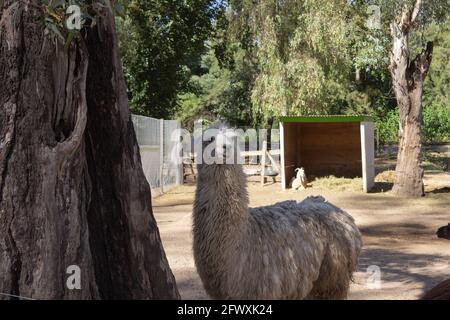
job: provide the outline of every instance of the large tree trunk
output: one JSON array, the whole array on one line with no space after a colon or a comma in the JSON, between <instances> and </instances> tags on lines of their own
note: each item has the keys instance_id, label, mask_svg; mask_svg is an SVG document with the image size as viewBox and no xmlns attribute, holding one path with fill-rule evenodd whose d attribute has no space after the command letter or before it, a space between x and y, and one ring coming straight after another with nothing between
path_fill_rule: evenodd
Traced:
<instances>
[{"instance_id":1,"label":"large tree trunk","mask_svg":"<svg viewBox=\"0 0 450 320\"><path fill-rule=\"evenodd\" d=\"M391 24L391 32L393 39L393 49L391 55L391 64L390 68L393 81L393 85L399 109L400 119L400 137L396 171L396 176L393 189L393 193L400 196L404 196L419 197L424 195L423 175L424 171L421 164L422 158L422 98L424 81L431 62L432 52L432 43L428 43L426 48L412 61L410 61L410 54L408 46L408 36L411 29L415 22L420 6L420 1L417 1L415 8L411 11L405 6L401 18Z\"/></svg>"},{"instance_id":2,"label":"large tree trunk","mask_svg":"<svg viewBox=\"0 0 450 320\"><path fill-rule=\"evenodd\" d=\"M67 52L61 44L56 44L45 34L40 13L21 2L22 14L14 14L14 1L6 0L0 11L0 265L0 299L11 295L42 299L146 299L179 298L174 279L166 258L152 212L150 190L143 174L138 146L130 117L123 75L118 53L113 14L111 6L105 10L106 16L97 28L83 32L83 37L74 41ZM81 274L81 289L70 290L66 284L67 268L72 265L80 266Z\"/></svg>"}]
</instances>

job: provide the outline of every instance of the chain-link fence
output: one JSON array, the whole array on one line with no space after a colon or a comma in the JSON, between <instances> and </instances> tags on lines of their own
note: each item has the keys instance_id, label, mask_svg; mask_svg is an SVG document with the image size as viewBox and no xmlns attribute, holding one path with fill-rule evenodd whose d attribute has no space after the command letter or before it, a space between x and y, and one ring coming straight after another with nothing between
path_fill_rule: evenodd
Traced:
<instances>
[{"instance_id":1,"label":"chain-link fence","mask_svg":"<svg viewBox=\"0 0 450 320\"><path fill-rule=\"evenodd\" d=\"M132 119L141 153L141 157L144 173L149 183L152 190L152 195L157 195L162 193L177 185L182 184L183 175L181 161L172 157L179 155L174 150L177 146L176 141L172 141L172 135L176 130L181 128L179 121L157 119L136 115L132 115Z\"/></svg>"}]
</instances>

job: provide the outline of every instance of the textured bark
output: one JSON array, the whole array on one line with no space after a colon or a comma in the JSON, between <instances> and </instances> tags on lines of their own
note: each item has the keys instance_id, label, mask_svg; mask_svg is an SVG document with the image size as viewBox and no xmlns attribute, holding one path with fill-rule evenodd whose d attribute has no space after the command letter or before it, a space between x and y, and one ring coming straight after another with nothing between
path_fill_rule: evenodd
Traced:
<instances>
[{"instance_id":1,"label":"textured bark","mask_svg":"<svg viewBox=\"0 0 450 320\"><path fill-rule=\"evenodd\" d=\"M415 24L421 3L421 1L417 0L415 5L412 11L405 5L401 16L391 24L391 32L393 39L393 48L391 54L391 64L390 68L393 81L393 86L399 108L400 120L400 136L399 147L396 170L396 176L393 189L393 193L400 196L404 196L419 197L424 195L423 175L424 171L421 164L422 160L422 102L423 86L425 78L431 63L433 46L431 42L427 44L426 48L411 62L408 44L408 36L411 29Z\"/></svg>"},{"instance_id":2,"label":"textured bark","mask_svg":"<svg viewBox=\"0 0 450 320\"><path fill-rule=\"evenodd\" d=\"M130 116L122 70L118 54L113 14L110 8L105 10L106 16L99 27L86 32L65 51L62 45L53 43L45 33L40 13L21 3L22 13L13 21L13 1L5 1L0 13L0 287L0 293L40 299L148 299L179 298L174 279L165 256L152 212L150 190L143 174L139 152ZM81 290L68 290L66 270L72 264L81 268Z\"/></svg>"}]
</instances>

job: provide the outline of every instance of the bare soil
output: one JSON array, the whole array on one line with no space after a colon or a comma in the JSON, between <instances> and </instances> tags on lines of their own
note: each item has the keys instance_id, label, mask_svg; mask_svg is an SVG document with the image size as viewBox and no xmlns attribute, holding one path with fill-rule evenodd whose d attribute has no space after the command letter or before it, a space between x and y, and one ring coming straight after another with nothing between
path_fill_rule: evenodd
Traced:
<instances>
[{"instance_id":1,"label":"bare soil","mask_svg":"<svg viewBox=\"0 0 450 320\"><path fill-rule=\"evenodd\" d=\"M303 191L282 191L279 183L262 186L254 182L249 182L250 206L260 206L286 200L301 200L310 195L322 195L331 202L350 213L354 218L363 235L364 245L357 272L348 299L416 299L422 296L424 292L440 282L450 277L450 241L439 239L435 236L436 229L450 222L450 173L428 170L425 179L427 196L419 199L403 199L394 197L387 191L391 186L389 179L394 159L377 160L377 170L381 175L377 177L377 186L374 193L367 194L354 190L354 182L349 189L339 187L323 188L312 183L310 188ZM182 299L208 299L195 268L192 250L192 206L196 184L191 183L177 188L162 196L154 199L153 207L170 265L175 275ZM366 284L372 280L367 270L369 266L378 266L381 271L381 284L379 288L372 288Z\"/></svg>"}]
</instances>

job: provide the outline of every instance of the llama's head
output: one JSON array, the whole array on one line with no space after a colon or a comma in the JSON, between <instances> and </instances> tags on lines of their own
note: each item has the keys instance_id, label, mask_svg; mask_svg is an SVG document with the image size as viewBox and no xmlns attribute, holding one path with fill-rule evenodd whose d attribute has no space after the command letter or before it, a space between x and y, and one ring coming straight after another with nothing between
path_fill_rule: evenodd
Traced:
<instances>
[{"instance_id":1,"label":"llama's head","mask_svg":"<svg viewBox=\"0 0 450 320\"><path fill-rule=\"evenodd\" d=\"M207 130L203 132L202 139L202 159L201 164L198 160L198 168L199 174L205 173L210 174L216 174L225 173L235 170L242 170L239 164L240 164L238 142L237 144L238 137L235 131L222 124L212 126Z\"/></svg>"},{"instance_id":2,"label":"llama's head","mask_svg":"<svg viewBox=\"0 0 450 320\"><path fill-rule=\"evenodd\" d=\"M450 240L450 222L448 225L443 227L439 228L437 232L437 236L440 238L442 238Z\"/></svg>"}]
</instances>

